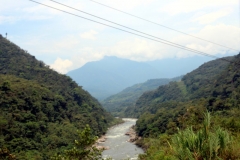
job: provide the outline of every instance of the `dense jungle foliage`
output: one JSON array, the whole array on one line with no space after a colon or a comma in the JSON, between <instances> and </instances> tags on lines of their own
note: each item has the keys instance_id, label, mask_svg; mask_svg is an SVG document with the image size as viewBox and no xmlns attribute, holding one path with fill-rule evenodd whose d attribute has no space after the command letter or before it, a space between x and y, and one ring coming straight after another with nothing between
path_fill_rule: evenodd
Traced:
<instances>
[{"instance_id":1,"label":"dense jungle foliage","mask_svg":"<svg viewBox=\"0 0 240 160\"><path fill-rule=\"evenodd\" d=\"M62 153L60 154L56 154L50 158L52 159L50 160L103 160L102 156L101 154L103 150L100 150L96 148L95 144L98 137L93 135L89 125L85 125L87 126L81 131L78 131L78 139L74 141L74 147L68 150L66 150Z\"/></svg>"},{"instance_id":2,"label":"dense jungle foliage","mask_svg":"<svg viewBox=\"0 0 240 160\"><path fill-rule=\"evenodd\" d=\"M119 93L111 96L101 102L101 103L105 109L111 113L113 115L117 117L130 117L133 115L128 115L128 113L124 111L129 107L135 106L134 105L138 99L144 92L149 91L156 89L160 86L165 85L172 81L180 81L182 77L181 75L180 77L178 77L170 79L165 78L159 79L152 79L145 82L134 85L125 89Z\"/></svg>"},{"instance_id":3,"label":"dense jungle foliage","mask_svg":"<svg viewBox=\"0 0 240 160\"><path fill-rule=\"evenodd\" d=\"M101 135L105 133L108 127L114 123L114 118L102 108L99 102L75 83L72 79L65 75L62 75L51 69L42 62L37 60L32 56L0 35L0 148L6 148L19 159L47 159L54 153L61 152L65 149L69 148L76 138L78 129L80 130L84 128L86 124L90 124L94 135Z\"/></svg>"},{"instance_id":4,"label":"dense jungle foliage","mask_svg":"<svg viewBox=\"0 0 240 160\"><path fill-rule=\"evenodd\" d=\"M197 69L191 72L184 76L183 77L181 82L171 82L167 85L160 86L157 90L154 90L149 92L145 92L137 101L134 107L130 107L125 111L134 117L138 117L147 111L149 111L154 114L158 109L159 104L166 102L173 101L181 102L196 99L198 99L203 97L207 97L211 91L211 87L207 87L204 85L208 85L214 82L216 80L213 78L220 74L228 65L230 63L226 61L222 61L221 59L217 59L204 64ZM230 60L233 58L231 57L227 57L224 59Z\"/></svg>"},{"instance_id":5,"label":"dense jungle foliage","mask_svg":"<svg viewBox=\"0 0 240 160\"><path fill-rule=\"evenodd\" d=\"M226 135L228 134L232 136L230 150L219 153L212 153L216 155L213 159L240 159L240 73L240 54L233 57L227 57L228 60L232 61L232 63L227 62L220 59L209 62L183 77L182 82L173 82L168 85L159 87L158 90L146 93L142 95L136 104L134 111L136 112L135 116L139 116L139 120L137 122L137 133L145 138L139 142L139 145L144 147L148 150L145 155L142 155L142 159L164 159L212 159L208 157L202 157L197 152L193 152L189 147L182 151L181 155L185 155L185 157L177 156L177 152L173 148L172 144L176 143L176 138L174 139L177 135L179 141L183 138L189 139L192 137L196 137L203 132L204 114L207 110L211 112L212 116L212 120L210 129L217 138L216 132L218 127L223 127L226 131L220 133ZM215 143L216 147L220 146L216 143L222 141L216 139L210 142ZM183 141L181 142L185 144L191 142ZM195 157L189 153L196 153ZM176 146L179 148L184 146L181 143L181 146ZM209 153L207 150L205 154Z\"/></svg>"}]
</instances>

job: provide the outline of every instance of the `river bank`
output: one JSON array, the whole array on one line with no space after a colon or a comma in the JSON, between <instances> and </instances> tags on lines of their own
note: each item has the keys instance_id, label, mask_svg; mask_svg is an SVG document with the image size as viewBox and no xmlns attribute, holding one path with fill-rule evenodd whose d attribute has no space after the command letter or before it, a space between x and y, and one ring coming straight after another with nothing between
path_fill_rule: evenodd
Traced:
<instances>
[{"instance_id":1,"label":"river bank","mask_svg":"<svg viewBox=\"0 0 240 160\"><path fill-rule=\"evenodd\" d=\"M135 128L135 125L134 125L130 127L129 131L124 134L130 137L128 141L135 144L137 140L140 140L142 138L138 136L134 128Z\"/></svg>"},{"instance_id":2,"label":"river bank","mask_svg":"<svg viewBox=\"0 0 240 160\"><path fill-rule=\"evenodd\" d=\"M98 149L101 150L106 150L110 148L107 146L103 146L102 143L104 143L107 139L106 135L103 135L99 138L98 138L96 142L93 146L94 146ZM123 119L116 117L117 120L116 120L114 125L111 127L107 129L110 130L110 129L115 127L119 125L124 123L125 121Z\"/></svg>"},{"instance_id":3,"label":"river bank","mask_svg":"<svg viewBox=\"0 0 240 160\"><path fill-rule=\"evenodd\" d=\"M135 142L138 138L135 131L134 131L133 127L136 123L136 119L134 119L124 118L124 123L111 127L106 134L98 139L97 143L97 147L100 149L105 149L102 153L103 158L111 157L113 160L132 159L137 159L138 155L143 153L143 150L134 144Z\"/></svg>"}]
</instances>

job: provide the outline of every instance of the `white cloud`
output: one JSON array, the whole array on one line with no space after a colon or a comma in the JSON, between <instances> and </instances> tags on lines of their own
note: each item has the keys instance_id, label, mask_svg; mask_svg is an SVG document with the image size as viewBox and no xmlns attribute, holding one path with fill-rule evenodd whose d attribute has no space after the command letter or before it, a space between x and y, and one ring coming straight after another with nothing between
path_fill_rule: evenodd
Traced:
<instances>
[{"instance_id":1,"label":"white cloud","mask_svg":"<svg viewBox=\"0 0 240 160\"><path fill-rule=\"evenodd\" d=\"M66 46L64 41L60 43L56 43L57 47L56 48L60 47L59 52L56 53L65 53L60 51L72 48L69 52L69 60L63 60L58 58L55 62L51 67L62 73L65 73L73 69L79 68L88 62L92 61L96 61L102 59L106 55L111 56L115 56L129 59L139 61L146 61L158 59L171 58L175 57L180 58L184 58L198 55L198 54L170 46L149 40L147 40L136 38L128 38L118 42L111 46L95 48L96 47L86 47L77 49L80 43L74 43ZM240 32L240 29L237 27L222 24L220 25L209 25L204 28L200 31L194 34L195 36L203 38L227 46L238 49L240 40L238 36ZM225 54L228 49L218 46L186 36L178 36L171 40L171 41L193 49L210 54L214 55L219 54Z\"/></svg>"},{"instance_id":2,"label":"white cloud","mask_svg":"<svg viewBox=\"0 0 240 160\"><path fill-rule=\"evenodd\" d=\"M17 19L18 21L18 18L10 16L0 16L0 24L8 23L12 23L16 21Z\"/></svg>"},{"instance_id":3,"label":"white cloud","mask_svg":"<svg viewBox=\"0 0 240 160\"><path fill-rule=\"evenodd\" d=\"M80 38L91 40L95 40L96 39L96 35L99 33L93 30L90 30L90 31L82 33L80 36L82 37Z\"/></svg>"},{"instance_id":4,"label":"white cloud","mask_svg":"<svg viewBox=\"0 0 240 160\"><path fill-rule=\"evenodd\" d=\"M226 10L221 10L216 12L208 13L210 14L205 14L194 19L193 18L193 22L197 22L196 21L200 23L201 24L206 24L211 23L217 20L218 19L228 15L233 11L230 9L224 9Z\"/></svg>"},{"instance_id":5,"label":"white cloud","mask_svg":"<svg viewBox=\"0 0 240 160\"><path fill-rule=\"evenodd\" d=\"M108 55L114 55L119 57L126 58L139 61L146 61L158 59L171 58L175 57L180 58L184 58L199 55L199 54L184 50L174 47L149 40L137 39L127 39L129 40L124 40L111 47L107 49L104 53L108 53ZM205 27L201 30L194 34L194 36L202 38L234 49L240 49L239 45L240 39L239 35L240 33L240 29L237 27L229 25L219 24L221 25L209 25ZM181 35L181 36L176 37L169 41L182 45L186 47L210 54L214 55L219 54L225 54L229 51L238 54L238 52L233 50L228 49L211 43L190 37Z\"/></svg>"},{"instance_id":6,"label":"white cloud","mask_svg":"<svg viewBox=\"0 0 240 160\"><path fill-rule=\"evenodd\" d=\"M69 60L68 59L64 60L60 58L57 58L54 63L55 64L51 64L50 67L59 72L64 74L67 73L68 69L69 68L74 64Z\"/></svg>"},{"instance_id":7,"label":"white cloud","mask_svg":"<svg viewBox=\"0 0 240 160\"><path fill-rule=\"evenodd\" d=\"M173 15L184 13L190 13L188 12L198 11L207 8L213 9L217 7L222 7L229 6L238 5L238 0L201 0L197 1L191 0L175 0L175 1L164 6L161 10L162 11L167 13Z\"/></svg>"},{"instance_id":8,"label":"white cloud","mask_svg":"<svg viewBox=\"0 0 240 160\"><path fill-rule=\"evenodd\" d=\"M107 50L105 52L109 55L113 55L124 58L128 58L130 59L139 61L152 60L156 58L161 58L164 56L161 54L165 52L160 52L164 47L163 45L156 43L158 42L153 42L146 40L140 39L134 38L136 39L129 39L120 41L110 48L106 49Z\"/></svg>"},{"instance_id":9,"label":"white cloud","mask_svg":"<svg viewBox=\"0 0 240 160\"><path fill-rule=\"evenodd\" d=\"M0 6L0 13L3 12L11 10L12 11L18 10L19 8L29 5L29 2L25 1L24 3L24 1L8 0L9 1L4 0L0 0L0 4L3 4L1 5Z\"/></svg>"},{"instance_id":10,"label":"white cloud","mask_svg":"<svg viewBox=\"0 0 240 160\"><path fill-rule=\"evenodd\" d=\"M101 3L106 4L110 6L112 6L119 9L129 10L133 9L138 6L139 6L143 5L142 6L150 4L155 0L130 0L132 1L126 0L104 0L102 1L101 2Z\"/></svg>"},{"instance_id":11,"label":"white cloud","mask_svg":"<svg viewBox=\"0 0 240 160\"><path fill-rule=\"evenodd\" d=\"M240 39L239 35L240 33L240 29L237 27L229 25L219 24L221 25L208 25L198 32L199 33L194 34L194 36L202 38L221 45L238 50L240 50L239 45ZM174 42L182 44L190 48L214 55L217 54L223 54L227 53L228 49L231 52L236 52L238 55L237 51L231 50L227 48L212 44L212 43L207 42L185 36L179 36L174 39Z\"/></svg>"},{"instance_id":12,"label":"white cloud","mask_svg":"<svg viewBox=\"0 0 240 160\"><path fill-rule=\"evenodd\" d=\"M64 6L64 5L70 6L70 7L73 7L78 9L82 9L83 7L82 3L80 3L78 1L75 0L68 0L66 4L66 1L63 1L63 2L60 1L56 1L65 5L58 4L59 4L51 1L46 1L47 0L40 2L39 3L41 3L41 4L38 4L38 3L31 2L32 4L31 6L25 7L21 10L28 13L32 13L32 14L46 14L47 13L47 14L58 15L58 14L61 14L61 11L56 10L52 8L47 7L47 6L54 7L54 8L60 9L60 10L64 10L64 11L73 12L74 10L68 7ZM41 5L41 4L44 4L44 5ZM43 6L46 5L46 6Z\"/></svg>"},{"instance_id":13,"label":"white cloud","mask_svg":"<svg viewBox=\"0 0 240 160\"><path fill-rule=\"evenodd\" d=\"M186 57L196 55L196 54L149 40L141 38L90 22L50 9L44 7L31 2L11 0L0 0L4 5L0 5L0 31L8 32L14 42L47 63L60 72L64 73L72 69L78 68L88 62L100 59L106 55L111 55L134 60L141 61L177 57ZM95 0L108 5L131 13L170 27L184 31L188 31L196 36L221 44L239 49L239 28L227 24L234 24L238 26L235 14L238 13L238 0L203 0L199 1L187 0L156 1L157 0L121 0ZM67 1L61 0L57 0L60 2L99 16L153 35L186 46L212 54L221 53L225 53L227 49L183 35L171 31L157 26L152 25L115 11L100 6L89 1L83 1L71 0ZM60 6L46 0L37 0L40 2L46 3L62 9L70 11L69 9ZM199 24L208 24L217 20L222 17L221 21L222 25L212 25L204 26ZM159 6L163 6L162 10L164 13L156 14L159 10ZM182 13L189 13L183 16L172 16L172 14L178 15ZM82 16L82 13L71 10L71 12L75 13ZM47 19L47 21L42 20Z\"/></svg>"},{"instance_id":14,"label":"white cloud","mask_svg":"<svg viewBox=\"0 0 240 160\"><path fill-rule=\"evenodd\" d=\"M54 48L60 52L60 51L65 50L63 51L70 50L74 50L79 45L80 41L78 37L75 37L71 35L67 35L65 36L64 36L60 38L59 39L52 42L53 43L52 47L53 46L52 48Z\"/></svg>"},{"instance_id":15,"label":"white cloud","mask_svg":"<svg viewBox=\"0 0 240 160\"><path fill-rule=\"evenodd\" d=\"M79 49L79 53L72 55L71 60L73 62L73 66L68 69L68 71L72 70L73 69L79 68L81 67L88 62L95 61L102 59L104 57L104 53L95 49L89 48L84 48L80 50Z\"/></svg>"},{"instance_id":16,"label":"white cloud","mask_svg":"<svg viewBox=\"0 0 240 160\"><path fill-rule=\"evenodd\" d=\"M0 14L3 16L0 16L0 23L10 23L10 24L19 22L23 21L27 22L28 21L39 20L43 20L52 18L49 13L47 9L45 8L30 2L30 1L26 3L27 2L22 2L10 0L11 1L3 2L5 4L0 6ZM0 0L0 4L1 2L1 0Z\"/></svg>"},{"instance_id":17,"label":"white cloud","mask_svg":"<svg viewBox=\"0 0 240 160\"><path fill-rule=\"evenodd\" d=\"M4 4L5 5L0 5L0 13L5 19L4 23L9 22L11 23L16 22L22 20L30 20L30 21L35 20L39 20L52 19L57 17L55 16L59 16L63 19L64 16L68 16L69 15L63 13L60 11L41 5L40 4L29 1L26 2L22 1L10 0L6 1L4 0L0 0L0 4ZM42 1L36 1L42 3L49 6L73 13L79 13L74 10L59 4L46 0ZM59 1L58 2L69 5L69 6L73 6L78 9L82 9L83 8L83 4L75 0L68 0L68 2L62 1L63 2ZM3 18L2 17L0 23L2 20L3 22ZM8 20L10 16L11 20ZM3 16L6 15L8 16Z\"/></svg>"}]
</instances>

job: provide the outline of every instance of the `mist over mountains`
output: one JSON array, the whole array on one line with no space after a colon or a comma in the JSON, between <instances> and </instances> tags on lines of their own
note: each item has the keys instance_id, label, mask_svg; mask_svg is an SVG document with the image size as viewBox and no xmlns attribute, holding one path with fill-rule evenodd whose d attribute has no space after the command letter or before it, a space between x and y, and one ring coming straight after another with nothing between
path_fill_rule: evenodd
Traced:
<instances>
[{"instance_id":1,"label":"mist over mountains","mask_svg":"<svg viewBox=\"0 0 240 160\"><path fill-rule=\"evenodd\" d=\"M71 71L67 74L92 95L99 100L102 100L108 97L121 91L126 88L135 84L144 82L150 79L163 78L171 78L186 74L199 66L205 62L206 62L212 59L208 57L203 57L199 56L198 58L194 57L185 58L179 59L167 59L159 60L144 62L138 62L126 59L119 58L114 56L105 56L102 60L90 62L78 69Z\"/></svg>"}]
</instances>

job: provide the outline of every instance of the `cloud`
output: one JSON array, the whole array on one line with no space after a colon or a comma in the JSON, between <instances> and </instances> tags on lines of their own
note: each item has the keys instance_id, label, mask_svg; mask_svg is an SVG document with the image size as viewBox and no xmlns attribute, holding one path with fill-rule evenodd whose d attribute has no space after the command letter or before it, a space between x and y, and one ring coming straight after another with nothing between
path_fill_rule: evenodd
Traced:
<instances>
[{"instance_id":1,"label":"cloud","mask_svg":"<svg viewBox=\"0 0 240 160\"><path fill-rule=\"evenodd\" d=\"M44 6L40 4L36 3L32 3L32 6L23 8L22 11L29 13L36 14L36 15L40 14L57 15L61 15L62 17L62 12L54 9L52 8L46 7L49 6L62 10L73 13L75 10L72 9L63 5L56 3L49 1L44 0L46 1L38 2L48 6ZM82 9L83 7L82 3L77 2L79 1L73 0L68 0L66 4L66 2L60 2L61 3L78 9ZM58 2L60 1L56 1Z\"/></svg>"},{"instance_id":2,"label":"cloud","mask_svg":"<svg viewBox=\"0 0 240 160\"><path fill-rule=\"evenodd\" d=\"M93 30L90 30L90 31L82 33L80 36L81 38L91 40L95 40L96 39L96 35L99 33Z\"/></svg>"},{"instance_id":3,"label":"cloud","mask_svg":"<svg viewBox=\"0 0 240 160\"><path fill-rule=\"evenodd\" d=\"M10 10L13 11L19 10L19 8L21 8L25 6L29 5L29 2L25 1L24 3L24 1L8 0L9 1L4 0L0 0L0 4L3 4L1 5L0 6L0 13L2 13Z\"/></svg>"},{"instance_id":4,"label":"cloud","mask_svg":"<svg viewBox=\"0 0 240 160\"><path fill-rule=\"evenodd\" d=\"M55 64L51 64L50 67L57 71L57 72L65 74L66 72L67 74L68 68L69 68L74 64L69 60L68 59L64 60L60 58L57 58L54 63Z\"/></svg>"},{"instance_id":5,"label":"cloud","mask_svg":"<svg viewBox=\"0 0 240 160\"><path fill-rule=\"evenodd\" d=\"M10 39L18 45L26 49L40 59L44 61L60 72L65 73L70 70L78 68L88 62L102 59L106 55L111 55L134 60L141 61L178 57L181 58L197 55L196 54L156 42L138 37L84 20L29 2L21 2L14 0L0 0L4 5L0 6L0 30L7 30ZM185 31L205 39L221 44L238 49L239 47L239 28L226 24L233 24L238 25L232 13L238 13L238 0L203 0L199 1L185 0L160 1L152 0L134 0L130 1L124 0L120 1L114 0L102 0L101 3L144 17L149 17L149 19L163 24L175 26L180 30ZM226 53L227 49L205 42L187 36L181 35L175 32L149 24L118 12L100 6L91 2L82 2L80 3L76 0L70 0L66 2L63 0L58 1L85 11L130 27L170 41L202 51L213 54L222 53ZM208 24L218 20L220 17L222 25L208 25L203 28L202 24ZM70 10L44 0L38 1L49 4L65 10ZM180 14L182 13L190 13L183 16L172 16L167 14ZM156 14L159 10L159 6L163 6L162 11L165 13ZM82 16L82 13L71 10L72 12Z\"/></svg>"},{"instance_id":6,"label":"cloud","mask_svg":"<svg viewBox=\"0 0 240 160\"><path fill-rule=\"evenodd\" d=\"M53 43L53 49L54 47L57 51L58 49L58 52L62 51L73 50L78 46L80 42L79 38L71 35L66 35L62 37L57 40L55 40L51 43Z\"/></svg>"},{"instance_id":7,"label":"cloud","mask_svg":"<svg viewBox=\"0 0 240 160\"><path fill-rule=\"evenodd\" d=\"M85 48L78 54L76 54L71 57L71 61L73 62L73 66L70 68L68 69L70 70L82 67L82 66L88 62L95 61L97 61L103 58L104 57L104 53L100 51L95 50L91 48Z\"/></svg>"},{"instance_id":8,"label":"cloud","mask_svg":"<svg viewBox=\"0 0 240 160\"><path fill-rule=\"evenodd\" d=\"M240 30L239 28L234 26L222 24L218 24L220 25L208 25L198 32L194 34L194 36L202 38L227 47L235 49L240 50L239 46L240 38L239 36ZM236 51L223 47L207 42L203 41L193 38L185 36L179 36L174 39L174 42L182 44L190 48L204 52L214 55L219 54L224 54L228 52L230 52L238 54L237 51Z\"/></svg>"},{"instance_id":9,"label":"cloud","mask_svg":"<svg viewBox=\"0 0 240 160\"><path fill-rule=\"evenodd\" d=\"M230 6L238 5L238 0L203 0L199 1L189 0L175 0L175 1L164 6L161 10L162 11L167 13L173 15L184 13L188 13L197 11L208 8L209 9L214 9L214 8Z\"/></svg>"},{"instance_id":10,"label":"cloud","mask_svg":"<svg viewBox=\"0 0 240 160\"><path fill-rule=\"evenodd\" d=\"M55 10L39 4L28 1L27 2L23 2L12 0L7 1L3 0L0 0L0 4L5 4L0 6L0 11L1 17L5 17L5 19L4 23L8 22L13 23L19 21L28 20L32 21L33 20L38 20L53 19L59 17L62 19L68 15L64 14L60 11ZM74 10L59 4L49 1L45 0L43 1L36 1L65 11L67 11L73 13L79 13ZM66 2L61 2L70 6L74 6L76 8L81 9L83 8L83 4L75 0L68 0L67 4ZM1 23L3 20L3 18L1 18ZM8 19L11 18L10 20Z\"/></svg>"},{"instance_id":11,"label":"cloud","mask_svg":"<svg viewBox=\"0 0 240 160\"><path fill-rule=\"evenodd\" d=\"M26 3L27 2L22 2L14 1L14 2L11 0L7 2L4 2L4 5L0 6L0 15L1 13L0 19L0 23L10 23L10 24L19 22L24 21L26 22L29 21L43 20L52 18L49 13L47 9L40 6L30 2ZM0 1L1 3L1 0Z\"/></svg>"},{"instance_id":12,"label":"cloud","mask_svg":"<svg viewBox=\"0 0 240 160\"><path fill-rule=\"evenodd\" d=\"M142 6L150 4L155 0L130 0L132 1L126 0L120 0L122 1L116 0L104 0L102 1L101 2L101 3L106 4L110 6L112 6L119 9L129 10L133 9L138 6L139 6L143 5Z\"/></svg>"},{"instance_id":13,"label":"cloud","mask_svg":"<svg viewBox=\"0 0 240 160\"><path fill-rule=\"evenodd\" d=\"M69 46L64 46L70 49L71 48L73 49L69 53L69 60L63 60L58 58L55 62L51 67L62 73L65 73L71 70L81 67L88 62L92 61L96 61L102 59L105 55L112 56L116 56L121 58L125 58L137 61L148 61L157 59L174 58L183 58L195 56L199 56L199 54L184 50L160 43L142 39L138 38L129 38L129 37L124 40L119 41L111 46L103 47L95 48L97 47L84 47L77 49L80 43L75 43ZM240 29L237 27L222 24L220 25L208 25L198 32L193 35L199 37L227 46L238 49L240 40L238 36L240 31ZM207 42L198 40L191 37L181 35L174 38L171 41L190 48L203 52L214 55L219 54L226 54L229 50L223 47L218 46ZM56 43L57 47L63 47L65 43L63 42L63 46L61 46L61 43ZM64 48L60 48L59 52L60 51L65 49ZM70 65L63 65L68 64Z\"/></svg>"},{"instance_id":14,"label":"cloud","mask_svg":"<svg viewBox=\"0 0 240 160\"><path fill-rule=\"evenodd\" d=\"M211 23L217 20L218 19L228 15L233 11L229 9L224 9L226 10L222 10L215 12L214 12L200 16L194 19L193 18L193 22L197 22L196 21L201 24L206 24Z\"/></svg>"},{"instance_id":15,"label":"cloud","mask_svg":"<svg viewBox=\"0 0 240 160\"><path fill-rule=\"evenodd\" d=\"M10 16L0 16L0 24L8 23L12 23L18 20L18 18Z\"/></svg>"},{"instance_id":16,"label":"cloud","mask_svg":"<svg viewBox=\"0 0 240 160\"><path fill-rule=\"evenodd\" d=\"M137 61L148 61L157 59L172 58L184 58L198 55L198 54L176 48L156 42L150 40L146 40L139 38L133 38L127 37L123 39L105 47L100 46L100 47L91 46L87 47L81 46L82 41L80 41L75 37L76 38L69 36L60 38L58 41L53 41L51 42L47 41L40 46L41 42L33 40L33 48L38 49L41 54L48 54L48 58L51 55L58 55L58 57L50 66L57 71L61 73L66 73L71 70L81 67L88 62L95 61L102 59L106 55L111 56L116 56L121 58L125 58ZM200 37L221 44L234 48L238 49L240 40L239 37L240 29L237 27L222 24L220 25L208 25L201 30L195 33L194 36ZM219 54L227 54L228 49L214 45L210 43L198 40L191 37L181 35L174 38L171 41L193 49L194 49L214 55ZM51 46L49 50L45 50L47 45Z\"/></svg>"},{"instance_id":17,"label":"cloud","mask_svg":"<svg viewBox=\"0 0 240 160\"><path fill-rule=\"evenodd\" d=\"M164 49L165 46L162 45L157 43L158 42L153 42L146 40L136 38L132 38L132 39L123 40L117 43L113 46L105 51L109 56L112 55L117 56L123 58L128 58L128 59L140 61L151 60L164 57L162 53L164 53L163 49Z\"/></svg>"},{"instance_id":18,"label":"cloud","mask_svg":"<svg viewBox=\"0 0 240 160\"><path fill-rule=\"evenodd\" d=\"M152 41L148 40L138 39L127 39L129 40L124 40L117 43L109 49L104 52L110 55L114 55L119 57L126 58L139 61L146 61L158 59L171 58L175 57L180 58L184 58L199 55L199 54L184 50L178 48ZM207 25L201 30L195 33L194 36L203 38L216 43L235 49L239 49L240 36L239 38L240 29L234 26L222 24L218 25ZM229 52L238 54L237 51L232 50L204 41L187 36L180 35L174 38L170 41L181 45L186 47L210 54L214 55L221 54L225 54Z\"/></svg>"}]
</instances>

